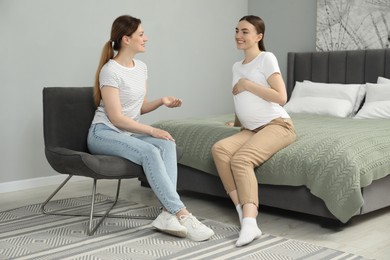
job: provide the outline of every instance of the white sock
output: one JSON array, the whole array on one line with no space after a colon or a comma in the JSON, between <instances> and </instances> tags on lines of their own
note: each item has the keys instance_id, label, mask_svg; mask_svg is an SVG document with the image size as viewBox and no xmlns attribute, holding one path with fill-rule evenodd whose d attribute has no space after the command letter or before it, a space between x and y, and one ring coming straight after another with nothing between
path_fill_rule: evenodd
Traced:
<instances>
[{"instance_id":1,"label":"white sock","mask_svg":"<svg viewBox=\"0 0 390 260\"><path fill-rule=\"evenodd\" d=\"M256 218L243 218L242 223L242 227L239 235L239 239L237 240L236 245L237 247L242 246L243 246L250 243L255 239L259 238L262 234L262 233L257 224Z\"/></svg>"},{"instance_id":2,"label":"white sock","mask_svg":"<svg viewBox=\"0 0 390 260\"><path fill-rule=\"evenodd\" d=\"M236 209L238 213L240 224L241 226L242 224L242 216L243 212L242 207L240 204L237 204L236 207Z\"/></svg>"}]
</instances>

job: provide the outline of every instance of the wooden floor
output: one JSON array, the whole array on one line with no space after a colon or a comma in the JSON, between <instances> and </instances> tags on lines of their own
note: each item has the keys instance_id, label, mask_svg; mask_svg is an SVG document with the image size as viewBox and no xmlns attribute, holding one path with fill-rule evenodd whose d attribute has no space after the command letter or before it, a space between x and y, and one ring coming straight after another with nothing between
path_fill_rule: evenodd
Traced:
<instances>
[{"instance_id":1,"label":"wooden floor","mask_svg":"<svg viewBox=\"0 0 390 260\"><path fill-rule=\"evenodd\" d=\"M291 212L277 210L269 208L261 208L258 217L258 223L263 232L269 234L307 242L360 255L370 259L386 260L390 258L390 208L354 218L349 225L341 228L325 228L320 225L319 219L302 214L295 214ZM228 223L238 225L238 218L235 209L229 200L192 193L180 192L182 199L193 215ZM55 190L56 186L47 186L47 187L7 193L0 193L0 211L30 204L41 203ZM160 206L152 191L148 188L141 186L137 179L122 181L120 198L148 205ZM92 184L90 180L68 183L54 199L90 195ZM108 195L115 195L116 181L99 181L97 192Z\"/></svg>"}]
</instances>

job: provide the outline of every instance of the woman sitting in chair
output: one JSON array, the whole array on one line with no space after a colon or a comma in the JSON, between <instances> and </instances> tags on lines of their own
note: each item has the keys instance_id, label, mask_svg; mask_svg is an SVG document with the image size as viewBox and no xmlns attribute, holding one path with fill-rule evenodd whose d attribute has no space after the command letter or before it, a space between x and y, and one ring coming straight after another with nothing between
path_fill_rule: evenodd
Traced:
<instances>
[{"instance_id":1,"label":"woman sitting in chair","mask_svg":"<svg viewBox=\"0 0 390 260\"><path fill-rule=\"evenodd\" d=\"M149 102L146 97L147 85L147 66L141 61L134 58L136 54L144 52L147 40L140 19L126 15L117 18L112 25L110 40L104 46L96 76L94 90L94 97L97 108L88 135L88 147L91 153L105 155L111 155L125 158L142 166L150 186L163 206L161 214L153 221L152 226L164 232L180 237L186 237L195 241L203 241L209 239L215 232L200 222L190 213L181 200L176 190L177 178L177 169L176 146L174 139L168 132L139 122L140 115L150 112L163 105L170 108L179 107L183 103L180 99L170 96L163 97Z\"/></svg>"}]
</instances>

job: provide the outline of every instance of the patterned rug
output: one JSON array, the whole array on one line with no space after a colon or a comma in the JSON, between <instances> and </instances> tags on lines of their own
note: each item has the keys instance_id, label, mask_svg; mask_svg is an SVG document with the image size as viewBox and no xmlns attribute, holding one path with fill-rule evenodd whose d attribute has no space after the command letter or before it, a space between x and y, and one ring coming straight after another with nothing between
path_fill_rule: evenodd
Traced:
<instances>
[{"instance_id":1,"label":"patterned rug","mask_svg":"<svg viewBox=\"0 0 390 260\"><path fill-rule=\"evenodd\" d=\"M265 234L259 239L244 247L236 248L234 244L237 238L239 227L206 219L199 219L205 224L214 230L216 234L211 240L204 242L193 242L187 239L179 238L158 232L151 227L151 220L141 219L109 218L104 221L93 236L86 236L86 230L88 223L87 217L77 217L44 215L40 213L40 204L36 204L0 212L0 259L76 259L80 260L93 259L209 259L365 259L359 256L303 242ZM133 216L138 215L154 217L160 212L158 208L120 200L112 213ZM90 196L74 198L52 201L46 209L53 210L69 206L69 212L78 212L89 213ZM100 194L96 197L99 203L96 207L96 212L105 210L111 198Z\"/></svg>"}]
</instances>

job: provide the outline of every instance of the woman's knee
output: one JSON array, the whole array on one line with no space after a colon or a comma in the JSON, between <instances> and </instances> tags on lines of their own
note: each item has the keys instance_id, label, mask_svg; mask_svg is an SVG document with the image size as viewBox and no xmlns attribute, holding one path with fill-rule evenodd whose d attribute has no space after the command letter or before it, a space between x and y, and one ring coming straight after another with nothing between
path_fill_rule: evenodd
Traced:
<instances>
[{"instance_id":1,"label":"woman's knee","mask_svg":"<svg viewBox=\"0 0 390 260\"><path fill-rule=\"evenodd\" d=\"M157 146L157 150L160 150L160 157L161 155L164 159L167 155L169 157L178 155L177 154L177 152L176 143L169 140L161 140Z\"/></svg>"},{"instance_id":2,"label":"woman's knee","mask_svg":"<svg viewBox=\"0 0 390 260\"><path fill-rule=\"evenodd\" d=\"M211 151L212 155L214 156L218 154L220 154L224 152L226 150L224 145L223 140L221 140L217 142L212 146Z\"/></svg>"},{"instance_id":3,"label":"woman's knee","mask_svg":"<svg viewBox=\"0 0 390 260\"><path fill-rule=\"evenodd\" d=\"M172 141L168 140L162 140L164 141L163 143L166 148L172 151L176 151L176 143Z\"/></svg>"}]
</instances>

